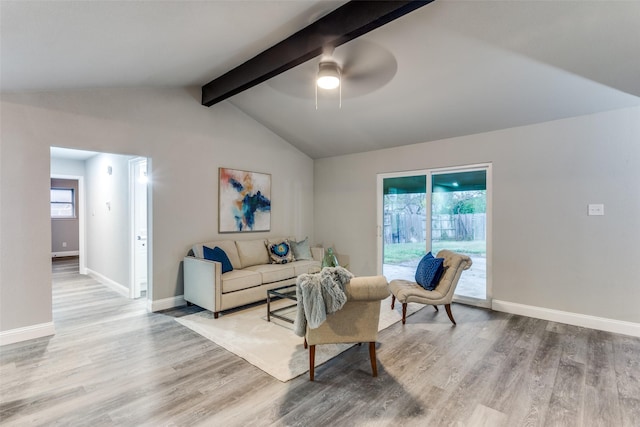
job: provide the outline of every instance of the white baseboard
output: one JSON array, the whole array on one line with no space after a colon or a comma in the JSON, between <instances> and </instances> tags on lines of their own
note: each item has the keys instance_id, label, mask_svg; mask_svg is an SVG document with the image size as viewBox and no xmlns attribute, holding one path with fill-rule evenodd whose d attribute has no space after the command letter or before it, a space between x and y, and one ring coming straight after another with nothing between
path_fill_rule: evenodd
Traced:
<instances>
[{"instance_id":1,"label":"white baseboard","mask_svg":"<svg viewBox=\"0 0 640 427\"><path fill-rule=\"evenodd\" d=\"M68 251L56 252L52 252L51 257L54 258L58 257L62 257L79 256L79 251L75 250L77 251Z\"/></svg>"},{"instance_id":2,"label":"white baseboard","mask_svg":"<svg viewBox=\"0 0 640 427\"><path fill-rule=\"evenodd\" d=\"M42 337L54 335L55 334L55 330L53 322L46 323L40 324L0 332L0 346L29 340Z\"/></svg>"},{"instance_id":3,"label":"white baseboard","mask_svg":"<svg viewBox=\"0 0 640 427\"><path fill-rule=\"evenodd\" d=\"M148 311L155 312L173 308L182 306L187 305L183 295L177 296L160 300L148 300Z\"/></svg>"},{"instance_id":4,"label":"white baseboard","mask_svg":"<svg viewBox=\"0 0 640 427\"><path fill-rule=\"evenodd\" d=\"M106 285L113 290L126 297L130 299L129 288L119 283L114 281L103 275L88 268L86 270L86 274L95 279Z\"/></svg>"},{"instance_id":5,"label":"white baseboard","mask_svg":"<svg viewBox=\"0 0 640 427\"><path fill-rule=\"evenodd\" d=\"M638 337L640 337L640 323L629 322L563 311L497 300L492 300L492 310L535 318L577 326Z\"/></svg>"}]
</instances>

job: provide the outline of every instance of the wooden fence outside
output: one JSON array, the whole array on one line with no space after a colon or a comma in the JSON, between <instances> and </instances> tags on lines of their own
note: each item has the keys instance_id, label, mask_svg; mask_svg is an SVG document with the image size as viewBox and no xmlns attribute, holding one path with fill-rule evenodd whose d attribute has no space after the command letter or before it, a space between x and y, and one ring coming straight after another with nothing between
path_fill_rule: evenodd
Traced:
<instances>
[{"instance_id":1,"label":"wooden fence outside","mask_svg":"<svg viewBox=\"0 0 640 427\"><path fill-rule=\"evenodd\" d=\"M432 219L432 237L433 241L442 240L454 240L463 241L486 240L486 213L475 213L473 214L456 214L434 215ZM426 216L417 214L397 213L386 213L384 217L384 240L385 244L415 242L421 242L426 240Z\"/></svg>"}]
</instances>

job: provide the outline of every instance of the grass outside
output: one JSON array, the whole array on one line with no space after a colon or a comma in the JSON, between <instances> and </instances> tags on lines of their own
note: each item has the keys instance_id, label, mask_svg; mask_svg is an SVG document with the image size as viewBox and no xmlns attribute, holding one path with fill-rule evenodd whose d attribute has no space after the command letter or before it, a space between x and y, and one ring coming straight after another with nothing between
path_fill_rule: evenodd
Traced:
<instances>
[{"instance_id":1,"label":"grass outside","mask_svg":"<svg viewBox=\"0 0 640 427\"><path fill-rule=\"evenodd\" d=\"M422 258L425 254L425 242L419 242L415 243L384 244L384 264L396 264L403 263L408 261ZM464 241L443 241L433 241L432 248L432 252L435 256L440 249L446 249L466 254L484 255L486 251L486 243L484 240Z\"/></svg>"}]
</instances>

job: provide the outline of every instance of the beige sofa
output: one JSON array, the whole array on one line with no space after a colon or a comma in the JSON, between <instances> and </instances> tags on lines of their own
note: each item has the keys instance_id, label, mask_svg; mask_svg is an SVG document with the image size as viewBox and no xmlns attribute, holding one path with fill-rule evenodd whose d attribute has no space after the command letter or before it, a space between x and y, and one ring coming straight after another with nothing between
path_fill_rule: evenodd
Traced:
<instances>
[{"instance_id":1,"label":"beige sofa","mask_svg":"<svg viewBox=\"0 0 640 427\"><path fill-rule=\"evenodd\" d=\"M298 260L284 264L271 264L266 239L254 239L252 240L222 240L195 244L184 259L184 299L188 302L212 311L216 319L220 312L266 299L266 290L294 284L298 275L320 267L325 249L318 247L311 247L312 260ZM203 246L211 248L219 247L226 253L234 269L222 274L222 263L204 259ZM268 238L272 242L283 239ZM342 263L343 257L339 257Z\"/></svg>"}]
</instances>

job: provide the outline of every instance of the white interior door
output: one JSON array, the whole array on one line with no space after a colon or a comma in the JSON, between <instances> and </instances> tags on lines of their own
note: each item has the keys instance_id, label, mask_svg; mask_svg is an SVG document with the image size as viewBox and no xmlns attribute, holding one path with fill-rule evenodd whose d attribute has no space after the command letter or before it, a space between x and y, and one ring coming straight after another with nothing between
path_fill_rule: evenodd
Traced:
<instances>
[{"instance_id":1,"label":"white interior door","mask_svg":"<svg viewBox=\"0 0 640 427\"><path fill-rule=\"evenodd\" d=\"M130 166L131 170L132 208L132 262L132 298L139 298L142 296L147 296L148 280L148 226L147 222L148 214L147 210L148 202L148 188L147 165L147 159L139 158L131 161Z\"/></svg>"}]
</instances>

